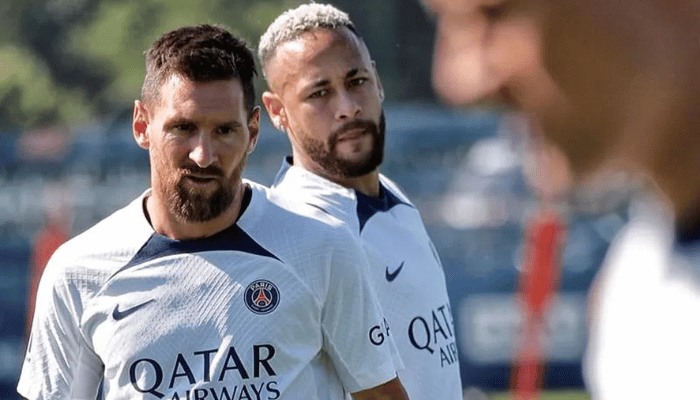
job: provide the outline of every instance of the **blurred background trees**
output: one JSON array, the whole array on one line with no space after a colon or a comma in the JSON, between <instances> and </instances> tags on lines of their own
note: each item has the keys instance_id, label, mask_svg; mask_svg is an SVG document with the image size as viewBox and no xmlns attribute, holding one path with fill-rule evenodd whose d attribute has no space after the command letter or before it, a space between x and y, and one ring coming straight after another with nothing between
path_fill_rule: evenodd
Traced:
<instances>
[{"instance_id":1,"label":"blurred background trees","mask_svg":"<svg viewBox=\"0 0 700 400\"><path fill-rule=\"evenodd\" d=\"M182 25L207 22L224 25L256 47L258 39L272 20L284 10L302 4L301 0L204 0L196 2L179 0L3 0L0 7L0 131L25 129L31 126L55 124L80 124L92 119L109 117L129 109L138 96L144 73L143 51L162 33ZM432 99L429 74L432 45L432 25L426 18L417 1L336 0L329 2L347 11L360 30L377 62L388 100L410 102ZM260 90L264 87L260 79Z\"/></svg>"}]
</instances>

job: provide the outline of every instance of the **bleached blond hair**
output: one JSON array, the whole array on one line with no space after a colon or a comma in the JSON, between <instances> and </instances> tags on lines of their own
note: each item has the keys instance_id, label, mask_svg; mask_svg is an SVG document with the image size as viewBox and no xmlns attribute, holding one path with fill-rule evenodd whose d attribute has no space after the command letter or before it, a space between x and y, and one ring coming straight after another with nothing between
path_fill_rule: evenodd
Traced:
<instances>
[{"instance_id":1,"label":"bleached blond hair","mask_svg":"<svg viewBox=\"0 0 700 400\"><path fill-rule=\"evenodd\" d=\"M262 66L263 75L268 79L267 67L280 45L286 42L294 40L302 34L320 28L332 29L347 28L360 38L348 14L331 5L314 3L300 5L294 9L289 9L276 18L261 37L258 48L258 56Z\"/></svg>"}]
</instances>

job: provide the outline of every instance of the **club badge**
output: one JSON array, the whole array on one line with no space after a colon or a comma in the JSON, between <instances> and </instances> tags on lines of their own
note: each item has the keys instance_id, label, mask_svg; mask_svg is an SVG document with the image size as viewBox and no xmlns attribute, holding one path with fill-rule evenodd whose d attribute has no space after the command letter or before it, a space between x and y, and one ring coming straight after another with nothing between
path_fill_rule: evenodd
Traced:
<instances>
[{"instance_id":1,"label":"club badge","mask_svg":"<svg viewBox=\"0 0 700 400\"><path fill-rule=\"evenodd\" d=\"M253 282L245 289L244 300L247 307L253 312L257 314L267 314L273 311L279 303L279 299L280 297L278 289L272 282L260 279Z\"/></svg>"}]
</instances>

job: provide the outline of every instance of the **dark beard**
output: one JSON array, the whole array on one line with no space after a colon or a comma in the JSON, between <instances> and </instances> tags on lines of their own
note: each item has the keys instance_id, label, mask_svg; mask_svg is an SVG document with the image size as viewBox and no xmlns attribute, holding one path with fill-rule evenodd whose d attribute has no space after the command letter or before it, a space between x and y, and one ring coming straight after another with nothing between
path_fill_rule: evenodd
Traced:
<instances>
[{"instance_id":1,"label":"dark beard","mask_svg":"<svg viewBox=\"0 0 700 400\"><path fill-rule=\"evenodd\" d=\"M230 181L222 181L222 184L210 195L185 187L183 182L184 176L171 188L167 192L168 204L171 212L180 219L186 222L204 222L209 221L219 216L231 206L235 198L236 182L240 179L244 162L235 171ZM201 173L210 175L223 176L223 172L219 169L215 167L201 168L191 166L184 169L183 173Z\"/></svg>"},{"instance_id":2,"label":"dark beard","mask_svg":"<svg viewBox=\"0 0 700 400\"><path fill-rule=\"evenodd\" d=\"M317 140L307 138L301 142L305 151L311 159L319 165L327 173L332 176L346 178L354 178L362 176L375 170L382 163L383 158L385 135L385 121L384 112L382 111L378 125L371 121L362 120L349 122L331 134L327 144ZM372 137L372 147L370 152L366 156L359 160L355 161L344 159L338 156L336 152L338 137L345 132L358 128L366 130Z\"/></svg>"}]
</instances>

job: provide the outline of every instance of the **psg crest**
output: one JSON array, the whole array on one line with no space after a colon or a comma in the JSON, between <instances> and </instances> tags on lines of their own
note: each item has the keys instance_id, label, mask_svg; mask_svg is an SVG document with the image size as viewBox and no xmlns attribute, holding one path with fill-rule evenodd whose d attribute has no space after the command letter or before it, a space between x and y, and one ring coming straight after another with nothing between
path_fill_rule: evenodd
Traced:
<instances>
[{"instance_id":1,"label":"psg crest","mask_svg":"<svg viewBox=\"0 0 700 400\"><path fill-rule=\"evenodd\" d=\"M272 282L260 279L253 282L245 289L244 300L247 307L253 312L257 314L266 314L271 312L276 308L279 303L279 290Z\"/></svg>"}]
</instances>

